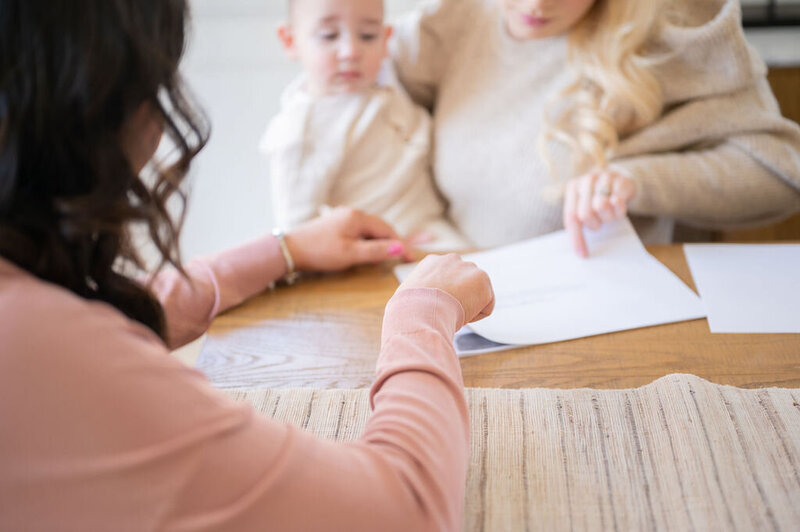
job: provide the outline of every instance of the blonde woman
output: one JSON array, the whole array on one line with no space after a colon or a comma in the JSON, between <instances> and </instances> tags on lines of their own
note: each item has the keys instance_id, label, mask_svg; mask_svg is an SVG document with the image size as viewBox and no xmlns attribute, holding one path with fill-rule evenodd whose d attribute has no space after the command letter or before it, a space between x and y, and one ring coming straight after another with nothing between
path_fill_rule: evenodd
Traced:
<instances>
[{"instance_id":1,"label":"blonde woman","mask_svg":"<svg viewBox=\"0 0 800 532\"><path fill-rule=\"evenodd\" d=\"M432 0L397 25L391 52L404 85L416 100L432 110L434 118L434 173L437 185L449 203L449 217L476 247L496 246L566 227L578 254L587 255L582 231L630 213L645 242L670 242L675 221L710 229L771 222L800 210L800 127L782 117L765 78L766 67L744 40L738 0Z\"/></svg>"}]
</instances>

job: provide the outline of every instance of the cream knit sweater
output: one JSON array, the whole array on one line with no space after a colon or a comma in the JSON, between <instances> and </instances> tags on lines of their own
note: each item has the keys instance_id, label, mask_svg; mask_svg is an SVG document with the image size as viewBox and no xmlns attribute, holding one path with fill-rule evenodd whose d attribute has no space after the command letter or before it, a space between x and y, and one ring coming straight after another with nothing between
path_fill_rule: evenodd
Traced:
<instances>
[{"instance_id":1,"label":"cream knit sweater","mask_svg":"<svg viewBox=\"0 0 800 532\"><path fill-rule=\"evenodd\" d=\"M449 204L449 215L458 229L478 247L497 246L562 228L560 202L547 197L553 182L536 148L548 99L571 80L565 37L516 42L505 31L496 0L432 0L397 24L391 51L401 80L415 100L431 109L434 117L434 172L437 185ZM782 117L765 78L766 68L743 38L738 0L680 0L688 15L681 26L669 25L659 37L659 49L675 52L655 70L664 94L664 113L655 123L623 139L611 161L635 179L638 192L629 205L631 213L639 216L637 227L646 242L669 241L675 220L710 229L771 222L800 209L800 127ZM557 168L568 167L568 153L563 149L553 157Z\"/></svg>"}]
</instances>

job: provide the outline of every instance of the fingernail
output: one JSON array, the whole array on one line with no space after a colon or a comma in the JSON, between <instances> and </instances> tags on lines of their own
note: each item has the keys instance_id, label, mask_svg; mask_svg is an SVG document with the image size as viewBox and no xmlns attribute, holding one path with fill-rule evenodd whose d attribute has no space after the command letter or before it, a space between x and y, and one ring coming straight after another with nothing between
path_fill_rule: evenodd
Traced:
<instances>
[{"instance_id":1,"label":"fingernail","mask_svg":"<svg viewBox=\"0 0 800 532\"><path fill-rule=\"evenodd\" d=\"M389 255L394 256L401 255L404 251L404 247L401 243L397 242L391 245L388 249L388 251Z\"/></svg>"}]
</instances>

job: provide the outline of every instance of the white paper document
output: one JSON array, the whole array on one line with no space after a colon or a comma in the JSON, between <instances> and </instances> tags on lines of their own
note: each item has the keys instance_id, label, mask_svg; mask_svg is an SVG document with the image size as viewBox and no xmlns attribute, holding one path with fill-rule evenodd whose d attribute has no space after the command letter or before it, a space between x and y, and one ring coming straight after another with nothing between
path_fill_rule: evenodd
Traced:
<instances>
[{"instance_id":1,"label":"white paper document","mask_svg":"<svg viewBox=\"0 0 800 532\"><path fill-rule=\"evenodd\" d=\"M455 333L453 342L457 356L462 357L511 349L519 346L511 344L505 344L494 342L472 331L469 326L464 326Z\"/></svg>"},{"instance_id":2,"label":"white paper document","mask_svg":"<svg viewBox=\"0 0 800 532\"><path fill-rule=\"evenodd\" d=\"M707 311L709 327L712 333L800 333L800 244L693 244L684 246L685 254L695 282Z\"/></svg>"},{"instance_id":3,"label":"white paper document","mask_svg":"<svg viewBox=\"0 0 800 532\"><path fill-rule=\"evenodd\" d=\"M492 316L468 326L477 334L497 344L525 345L554 342L617 331L705 317L704 309L697 295L670 271L646 251L628 220L624 219L605 225L597 232L587 231L587 242L590 252L588 260L575 255L565 230L508 246L464 256L489 274L495 291L496 305ZM414 265L401 265L394 271L401 280Z\"/></svg>"}]
</instances>

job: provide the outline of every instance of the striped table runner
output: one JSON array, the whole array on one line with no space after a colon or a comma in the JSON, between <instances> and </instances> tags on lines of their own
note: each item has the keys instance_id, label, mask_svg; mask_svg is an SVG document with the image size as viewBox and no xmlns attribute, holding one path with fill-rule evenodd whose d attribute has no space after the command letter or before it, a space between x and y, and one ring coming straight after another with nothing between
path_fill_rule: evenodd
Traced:
<instances>
[{"instance_id":1,"label":"striped table runner","mask_svg":"<svg viewBox=\"0 0 800 532\"><path fill-rule=\"evenodd\" d=\"M671 374L641 388L626 390L468 389L466 395L470 410L472 430L472 452L467 481L464 529L470 531L579 530L800 530L800 390L780 389L747 390L712 384L693 375ZM297 425L322 437L344 441L358 438L370 413L366 390L293 390L227 391L234 399L250 401L260 412Z\"/></svg>"}]
</instances>

